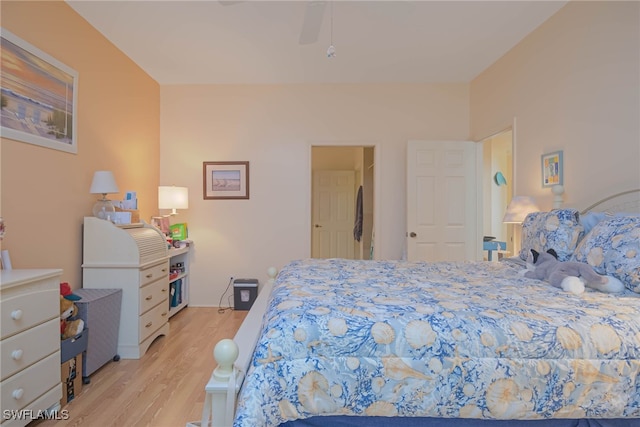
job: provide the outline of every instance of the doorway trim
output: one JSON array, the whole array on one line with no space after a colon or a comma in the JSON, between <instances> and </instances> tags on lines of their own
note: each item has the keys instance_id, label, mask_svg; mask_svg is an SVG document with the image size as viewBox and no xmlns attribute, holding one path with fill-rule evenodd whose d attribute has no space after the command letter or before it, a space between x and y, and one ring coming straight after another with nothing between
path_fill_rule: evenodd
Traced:
<instances>
[{"instance_id":1,"label":"doorway trim","mask_svg":"<svg viewBox=\"0 0 640 427\"><path fill-rule=\"evenodd\" d=\"M512 184L512 196L516 195L516 166L517 144L517 140L516 125L517 117L513 116L511 125L506 125L499 130L491 134L482 137L477 140L478 143L483 144L485 140L493 138L498 135L507 132L512 131Z\"/></svg>"},{"instance_id":2,"label":"doorway trim","mask_svg":"<svg viewBox=\"0 0 640 427\"><path fill-rule=\"evenodd\" d=\"M381 203L380 189L381 175L381 158L382 147L380 142L366 141L309 141L307 152L308 159L307 164L308 169L306 174L308 193L305 210L307 229L308 229L306 246L308 252L307 257L311 257L312 243L311 239L312 221L312 199L313 195L312 191L313 175L312 164L313 166L313 147L325 147L329 146L338 147L373 147L374 151L374 187L373 192L374 196L373 211L374 222L373 225L373 233L376 239L372 243L374 246L374 255L373 259L379 259L380 247L384 237L381 232L379 215Z\"/></svg>"},{"instance_id":3,"label":"doorway trim","mask_svg":"<svg viewBox=\"0 0 640 427\"><path fill-rule=\"evenodd\" d=\"M508 202L517 194L516 185L517 178L516 177L516 157L517 153L516 134L516 123L517 119L514 115L511 125L507 125L495 132L487 136L482 137L478 141L483 148L487 141L505 133L511 133L511 162L510 166L511 170L511 174L510 178L511 182L510 186L511 190L511 194L508 195ZM507 242L507 249L512 249L518 246L519 238L515 230L507 230L507 238L511 238L511 242ZM480 180L484 179L485 171L483 171ZM481 226L483 226L484 218L481 221ZM484 203L484 193L482 196ZM482 211L484 215L484 207Z\"/></svg>"}]
</instances>

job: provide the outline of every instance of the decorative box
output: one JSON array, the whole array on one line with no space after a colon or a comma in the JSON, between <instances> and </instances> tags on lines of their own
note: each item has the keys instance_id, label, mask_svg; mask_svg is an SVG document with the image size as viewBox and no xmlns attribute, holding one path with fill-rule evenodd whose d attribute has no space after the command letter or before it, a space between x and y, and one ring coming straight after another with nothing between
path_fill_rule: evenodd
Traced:
<instances>
[{"instance_id":1,"label":"decorative box","mask_svg":"<svg viewBox=\"0 0 640 427\"><path fill-rule=\"evenodd\" d=\"M70 402L82 392L82 355L79 354L62 363L61 368L61 377L63 392L61 404L63 406Z\"/></svg>"},{"instance_id":2,"label":"decorative box","mask_svg":"<svg viewBox=\"0 0 640 427\"><path fill-rule=\"evenodd\" d=\"M177 223L179 224L174 224L170 226L170 230L171 236L174 241L178 240L178 241L187 239L188 235L188 231L187 224L185 223Z\"/></svg>"}]
</instances>

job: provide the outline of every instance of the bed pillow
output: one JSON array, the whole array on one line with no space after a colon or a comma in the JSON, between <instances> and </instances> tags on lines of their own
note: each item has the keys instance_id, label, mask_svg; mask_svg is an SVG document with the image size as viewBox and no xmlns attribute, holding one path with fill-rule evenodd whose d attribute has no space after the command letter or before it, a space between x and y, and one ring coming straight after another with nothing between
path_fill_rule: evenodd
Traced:
<instances>
[{"instance_id":1,"label":"bed pillow","mask_svg":"<svg viewBox=\"0 0 640 427\"><path fill-rule=\"evenodd\" d=\"M622 281L629 290L640 293L640 216L617 216L600 222L594 226L590 233L585 236L576 249L572 259L579 262L585 262L592 266L598 273L611 275Z\"/></svg>"},{"instance_id":2,"label":"bed pillow","mask_svg":"<svg viewBox=\"0 0 640 427\"><path fill-rule=\"evenodd\" d=\"M640 217L640 213L622 212L613 213L605 212L598 212L593 211L580 215L580 224L584 227L584 235L586 236L591 230L595 225L603 220L608 219L615 217L624 217L629 216L636 217Z\"/></svg>"},{"instance_id":3,"label":"bed pillow","mask_svg":"<svg viewBox=\"0 0 640 427\"><path fill-rule=\"evenodd\" d=\"M573 255L579 241L584 234L584 229L579 220L579 212L575 209L556 209L549 212L538 212L530 213L525 219L522 226L522 244L520 254L520 258L525 260L531 249L541 252L545 252L550 249L554 249L558 255L559 261L568 261Z\"/></svg>"},{"instance_id":4,"label":"bed pillow","mask_svg":"<svg viewBox=\"0 0 640 427\"><path fill-rule=\"evenodd\" d=\"M580 223L584 228L584 235L587 235L596 224L603 220L607 219L611 217L611 215L604 212L588 212L579 216Z\"/></svg>"}]
</instances>

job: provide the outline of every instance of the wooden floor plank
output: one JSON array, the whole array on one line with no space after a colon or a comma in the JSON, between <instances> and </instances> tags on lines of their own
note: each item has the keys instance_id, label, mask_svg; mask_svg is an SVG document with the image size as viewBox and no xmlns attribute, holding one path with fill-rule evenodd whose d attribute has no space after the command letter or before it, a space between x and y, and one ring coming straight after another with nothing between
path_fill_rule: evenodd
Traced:
<instances>
[{"instance_id":1,"label":"wooden floor plank","mask_svg":"<svg viewBox=\"0 0 640 427\"><path fill-rule=\"evenodd\" d=\"M184 427L189 421L198 421L201 416L205 393L204 388L216 364L213 358L213 347L222 338L233 338L248 312L228 310L221 312L216 308L187 307L170 319L170 332L168 337L159 337L150 347L146 354L139 360L122 359L118 362L110 362L91 375L91 383L83 386L82 393L62 409L68 410L69 420L33 421L28 427L49 427L83 426L118 427L138 426L161 427Z\"/></svg>"}]
</instances>

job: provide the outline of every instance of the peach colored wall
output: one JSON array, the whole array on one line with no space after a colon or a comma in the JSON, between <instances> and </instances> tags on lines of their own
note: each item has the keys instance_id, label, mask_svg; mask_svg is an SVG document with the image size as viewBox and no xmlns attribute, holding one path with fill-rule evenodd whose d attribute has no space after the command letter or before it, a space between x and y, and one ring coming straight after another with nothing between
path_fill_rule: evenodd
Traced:
<instances>
[{"instance_id":1,"label":"peach colored wall","mask_svg":"<svg viewBox=\"0 0 640 427\"><path fill-rule=\"evenodd\" d=\"M401 258L405 235L405 183L406 141L412 139L467 139L469 126L468 84L364 85L293 85L161 86L161 183L190 187L190 207L171 222L188 222L190 236L195 242L191 268L191 305L228 305L228 294L220 300L231 277L254 277L264 282L268 266L281 267L290 260L310 256L311 144L376 145L376 183L380 198L376 215L380 232L376 237L376 258ZM202 161L250 160L250 200L202 200Z\"/></svg>"},{"instance_id":2,"label":"peach colored wall","mask_svg":"<svg viewBox=\"0 0 640 427\"><path fill-rule=\"evenodd\" d=\"M473 140L479 140L510 126L515 116L515 193L534 196L543 210L551 208L552 192L541 187L540 155L560 149L564 151L565 204L581 208L613 192L640 187L640 2L571 2L474 80L471 85L471 135Z\"/></svg>"},{"instance_id":3,"label":"peach colored wall","mask_svg":"<svg viewBox=\"0 0 640 427\"><path fill-rule=\"evenodd\" d=\"M157 188L159 176L159 146L160 92L159 85L62 1L22 2L1 2L2 27L79 72L77 132L78 150L77 155L7 139L1 140L1 213L7 225L7 233L1 247L10 251L13 268L63 268L63 277L74 289L81 286L82 241L81 228L84 215L90 215L96 197L88 193L94 170L113 170L121 193L112 195L111 199L121 199L127 190L137 191L142 217L147 218L157 213Z\"/></svg>"}]
</instances>

